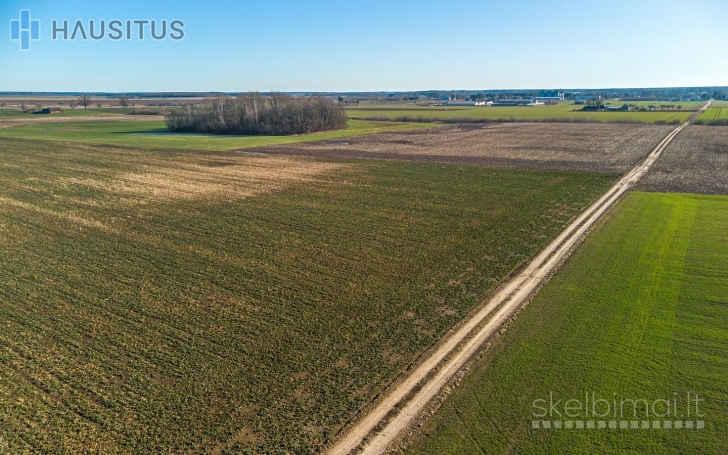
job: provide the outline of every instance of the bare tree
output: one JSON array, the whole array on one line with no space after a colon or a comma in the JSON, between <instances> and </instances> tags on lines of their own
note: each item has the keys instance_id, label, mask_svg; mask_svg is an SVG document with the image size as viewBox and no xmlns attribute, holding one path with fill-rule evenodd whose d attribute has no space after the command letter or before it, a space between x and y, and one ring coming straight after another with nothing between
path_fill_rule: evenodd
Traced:
<instances>
[{"instance_id":1,"label":"bare tree","mask_svg":"<svg viewBox=\"0 0 728 455\"><path fill-rule=\"evenodd\" d=\"M123 108L124 108L128 107L129 103L129 97L125 95L119 97L119 105Z\"/></svg>"},{"instance_id":2,"label":"bare tree","mask_svg":"<svg viewBox=\"0 0 728 455\"><path fill-rule=\"evenodd\" d=\"M87 110L87 107L92 104L92 99L88 95L84 94L79 97L78 102L80 105L84 107L84 110Z\"/></svg>"},{"instance_id":3,"label":"bare tree","mask_svg":"<svg viewBox=\"0 0 728 455\"><path fill-rule=\"evenodd\" d=\"M223 94L221 94L214 98L215 110L217 115L217 119L223 130L227 129L226 128L226 117L225 113L227 110L227 105L230 98Z\"/></svg>"}]
</instances>

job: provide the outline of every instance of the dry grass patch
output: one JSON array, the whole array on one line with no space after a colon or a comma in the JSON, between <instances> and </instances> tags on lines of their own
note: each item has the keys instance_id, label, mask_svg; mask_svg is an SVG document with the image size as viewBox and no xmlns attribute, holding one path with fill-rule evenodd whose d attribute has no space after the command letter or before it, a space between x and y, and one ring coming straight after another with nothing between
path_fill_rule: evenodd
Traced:
<instances>
[{"instance_id":1,"label":"dry grass patch","mask_svg":"<svg viewBox=\"0 0 728 455\"><path fill-rule=\"evenodd\" d=\"M77 185L82 185L127 196L134 196L133 200L140 202L148 200L162 200L210 198L227 201L241 200L249 197L281 190L293 184L316 181L317 176L345 166L340 164L298 159L291 157L246 157L226 156L204 157L194 156L183 161L172 162L168 160L144 166L141 172L125 173L108 181L104 180L68 178L67 182Z\"/></svg>"}]
</instances>

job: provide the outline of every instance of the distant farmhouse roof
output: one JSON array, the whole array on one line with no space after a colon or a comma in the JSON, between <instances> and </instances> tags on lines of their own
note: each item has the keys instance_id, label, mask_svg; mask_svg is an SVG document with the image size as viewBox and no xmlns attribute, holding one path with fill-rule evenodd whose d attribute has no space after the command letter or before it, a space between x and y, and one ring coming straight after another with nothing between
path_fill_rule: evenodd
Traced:
<instances>
[{"instance_id":1,"label":"distant farmhouse roof","mask_svg":"<svg viewBox=\"0 0 728 455\"><path fill-rule=\"evenodd\" d=\"M493 101L450 101L448 102L443 102L442 105L445 106L488 106L493 105Z\"/></svg>"},{"instance_id":2,"label":"distant farmhouse roof","mask_svg":"<svg viewBox=\"0 0 728 455\"><path fill-rule=\"evenodd\" d=\"M580 110L585 111L630 111L631 109L627 104L623 104L621 107L617 107L611 104L602 104L596 105L585 106Z\"/></svg>"},{"instance_id":3,"label":"distant farmhouse roof","mask_svg":"<svg viewBox=\"0 0 728 455\"><path fill-rule=\"evenodd\" d=\"M515 106L522 105L526 106L543 105L539 101L533 98L515 98L511 99L500 99L492 105L497 106Z\"/></svg>"},{"instance_id":4,"label":"distant farmhouse roof","mask_svg":"<svg viewBox=\"0 0 728 455\"><path fill-rule=\"evenodd\" d=\"M39 114L58 114L63 113L62 109L58 107L46 107L48 108L43 108L42 110L34 112L34 113Z\"/></svg>"}]
</instances>

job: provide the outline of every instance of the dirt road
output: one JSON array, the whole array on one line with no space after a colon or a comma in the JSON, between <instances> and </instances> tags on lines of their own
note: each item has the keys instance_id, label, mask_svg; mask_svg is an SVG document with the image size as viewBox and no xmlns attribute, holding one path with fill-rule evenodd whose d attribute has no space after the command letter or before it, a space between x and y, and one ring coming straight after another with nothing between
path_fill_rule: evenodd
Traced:
<instances>
[{"instance_id":1,"label":"dirt road","mask_svg":"<svg viewBox=\"0 0 728 455\"><path fill-rule=\"evenodd\" d=\"M379 403L344 434L326 453L344 455L360 449L363 454L381 454L409 424L427 404L493 333L497 331L528 299L567 256L580 239L616 201L644 176L673 138L709 106L710 102L685 122L673 130L657 145L646 159L623 177L598 200L588 208L553 241L531 261L527 267L505 284L490 299L485 306L453 333L444 339L436 351L416 368ZM396 408L400 408L376 434L371 434ZM410 399L403 403L406 396Z\"/></svg>"}]
</instances>

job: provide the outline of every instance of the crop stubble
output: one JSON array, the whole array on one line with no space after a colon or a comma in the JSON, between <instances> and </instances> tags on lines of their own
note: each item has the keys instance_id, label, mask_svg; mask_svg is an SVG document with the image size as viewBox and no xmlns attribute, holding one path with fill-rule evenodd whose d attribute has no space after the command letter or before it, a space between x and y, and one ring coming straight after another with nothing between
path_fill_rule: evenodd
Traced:
<instances>
[{"instance_id":1,"label":"crop stubble","mask_svg":"<svg viewBox=\"0 0 728 455\"><path fill-rule=\"evenodd\" d=\"M728 127L720 126L705 126L691 125L678 135L668 147L646 176L642 179L638 186L640 190L663 192L698 193L705 194L728 195Z\"/></svg>"}]
</instances>

